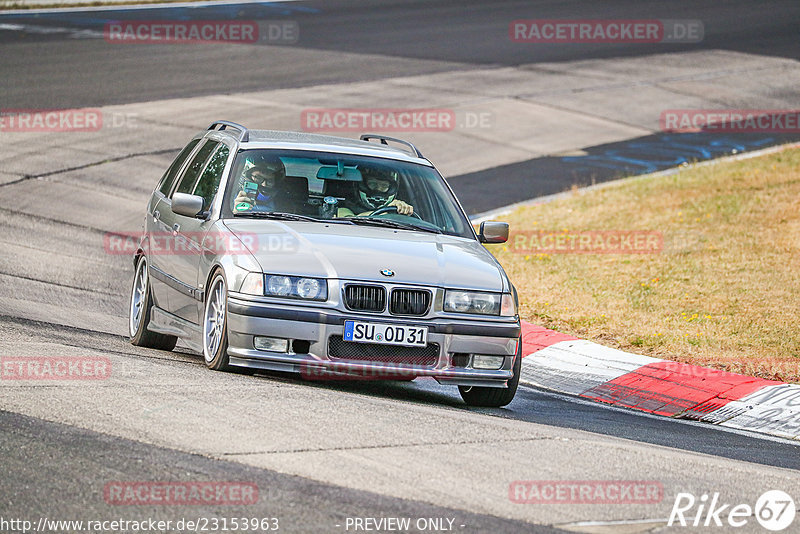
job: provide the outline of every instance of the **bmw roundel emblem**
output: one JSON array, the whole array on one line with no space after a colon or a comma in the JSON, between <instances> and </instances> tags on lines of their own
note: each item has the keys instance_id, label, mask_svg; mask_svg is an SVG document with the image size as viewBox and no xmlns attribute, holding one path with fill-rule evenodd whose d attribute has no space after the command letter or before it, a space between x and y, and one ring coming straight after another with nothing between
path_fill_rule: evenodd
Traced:
<instances>
[{"instance_id":1,"label":"bmw roundel emblem","mask_svg":"<svg viewBox=\"0 0 800 534\"><path fill-rule=\"evenodd\" d=\"M395 272L393 270L389 269L383 269L379 272L383 275L387 277L391 277L394 276Z\"/></svg>"}]
</instances>

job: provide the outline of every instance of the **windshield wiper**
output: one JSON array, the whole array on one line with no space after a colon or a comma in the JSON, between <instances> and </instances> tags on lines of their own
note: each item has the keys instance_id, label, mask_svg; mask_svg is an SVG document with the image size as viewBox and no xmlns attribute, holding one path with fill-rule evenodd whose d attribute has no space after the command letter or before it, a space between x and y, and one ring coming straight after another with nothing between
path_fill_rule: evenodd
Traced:
<instances>
[{"instance_id":1,"label":"windshield wiper","mask_svg":"<svg viewBox=\"0 0 800 534\"><path fill-rule=\"evenodd\" d=\"M235 212L233 217L247 217L269 219L279 220L298 221L321 222L323 220L314 217L284 212Z\"/></svg>"},{"instance_id":2,"label":"windshield wiper","mask_svg":"<svg viewBox=\"0 0 800 534\"><path fill-rule=\"evenodd\" d=\"M245 217L278 220L315 222L336 223L346 223L367 225L428 232L432 233L441 234L444 233L440 229L419 226L412 224L385 219L378 219L362 217L348 217L329 219L321 219L309 216L283 212L235 212L233 217Z\"/></svg>"},{"instance_id":3,"label":"windshield wiper","mask_svg":"<svg viewBox=\"0 0 800 534\"><path fill-rule=\"evenodd\" d=\"M426 227L385 219L381 219L362 217L345 217L340 220L346 220L356 224L360 224L411 230L422 231L439 234L443 233L440 229Z\"/></svg>"}]
</instances>

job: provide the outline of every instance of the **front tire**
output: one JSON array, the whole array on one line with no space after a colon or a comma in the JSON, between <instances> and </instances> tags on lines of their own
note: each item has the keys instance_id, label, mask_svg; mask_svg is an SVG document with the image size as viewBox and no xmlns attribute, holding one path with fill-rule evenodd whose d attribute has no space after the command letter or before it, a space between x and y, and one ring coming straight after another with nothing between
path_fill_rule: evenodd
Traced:
<instances>
[{"instance_id":1,"label":"front tire","mask_svg":"<svg viewBox=\"0 0 800 534\"><path fill-rule=\"evenodd\" d=\"M130 340L133 345L169 351L173 350L177 342L178 338L174 336L162 334L148 330L147 327L150 321L151 311L153 305L150 291L147 258L142 254L137 262L131 293L129 312L129 328Z\"/></svg>"},{"instance_id":2,"label":"front tire","mask_svg":"<svg viewBox=\"0 0 800 534\"><path fill-rule=\"evenodd\" d=\"M214 275L208 289L204 310L203 323L203 353L206 366L210 369L220 371L230 370L229 359L227 352L228 347L227 322L227 286L222 272L218 270Z\"/></svg>"},{"instance_id":3,"label":"front tire","mask_svg":"<svg viewBox=\"0 0 800 534\"><path fill-rule=\"evenodd\" d=\"M521 372L522 350L522 338L519 338L517 346L517 350L513 367L513 376L508 381L506 388L477 387L478 386L459 386L459 391L463 399L467 405L475 407L500 407L508 405L513 399L517 390Z\"/></svg>"}]
</instances>

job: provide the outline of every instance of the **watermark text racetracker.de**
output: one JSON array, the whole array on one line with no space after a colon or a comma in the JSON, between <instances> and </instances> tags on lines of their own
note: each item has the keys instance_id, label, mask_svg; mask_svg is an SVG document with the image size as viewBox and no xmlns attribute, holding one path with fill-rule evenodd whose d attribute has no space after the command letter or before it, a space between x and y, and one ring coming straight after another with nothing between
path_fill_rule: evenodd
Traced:
<instances>
[{"instance_id":1,"label":"watermark text racetracker.de","mask_svg":"<svg viewBox=\"0 0 800 534\"><path fill-rule=\"evenodd\" d=\"M522 504L654 504L659 503L663 500L664 491L662 483L657 481L609 480L541 480L525 481L520 480L512 482L509 486L509 498L513 503Z\"/></svg>"},{"instance_id":2,"label":"watermark text racetracker.de","mask_svg":"<svg viewBox=\"0 0 800 534\"><path fill-rule=\"evenodd\" d=\"M346 363L329 361L325 366L318 365L312 362L301 362L300 367L300 375L305 380L334 381L338 380L349 381L375 381L380 380L397 381L410 380L429 373L430 367L409 363L386 365L367 362L359 363ZM450 375L447 371L436 373L440 377ZM457 377L457 373L452 373L453 377Z\"/></svg>"},{"instance_id":3,"label":"watermark text racetracker.de","mask_svg":"<svg viewBox=\"0 0 800 534\"><path fill-rule=\"evenodd\" d=\"M112 369L112 364L110 358L103 356L1 356L0 361L0 380L27 381L96 380L104 380L110 377Z\"/></svg>"},{"instance_id":4,"label":"watermark text racetracker.de","mask_svg":"<svg viewBox=\"0 0 800 534\"><path fill-rule=\"evenodd\" d=\"M464 110L458 112L450 108L312 108L301 111L301 130L308 132L355 132L372 131L395 132L448 132L458 129L488 129L494 126L494 116L492 112Z\"/></svg>"},{"instance_id":5,"label":"watermark text racetracker.de","mask_svg":"<svg viewBox=\"0 0 800 534\"><path fill-rule=\"evenodd\" d=\"M286 234L275 234L240 232L235 233L223 231L172 233L174 232L151 232L145 236L140 230L136 232L106 232L103 237L103 247L106 254L132 256L141 248L149 255L157 255L176 256L201 254L238 255L254 253L258 251L292 253L296 253L299 249L300 243L294 236Z\"/></svg>"},{"instance_id":6,"label":"watermark text racetracker.de","mask_svg":"<svg viewBox=\"0 0 800 534\"><path fill-rule=\"evenodd\" d=\"M101 109L93 108L80 108L78 109L0 109L0 132L34 132L38 133L51 132L95 132L104 128L137 128L137 114L133 113L113 112L104 113Z\"/></svg>"},{"instance_id":7,"label":"watermark text racetracker.de","mask_svg":"<svg viewBox=\"0 0 800 534\"><path fill-rule=\"evenodd\" d=\"M800 109L670 109L662 112L660 116L660 129L665 132L677 133L708 132L731 133L800 133Z\"/></svg>"},{"instance_id":8,"label":"watermark text racetracker.de","mask_svg":"<svg viewBox=\"0 0 800 534\"><path fill-rule=\"evenodd\" d=\"M511 235L506 247L513 253L532 254L653 254L660 253L664 247L664 240L663 235L660 231L640 230L593 230L575 231L565 230L559 231L536 230L517 232Z\"/></svg>"},{"instance_id":9,"label":"watermark text racetracker.de","mask_svg":"<svg viewBox=\"0 0 800 534\"><path fill-rule=\"evenodd\" d=\"M257 503L259 498L259 487L253 482L207 481L116 481L105 484L103 493L105 502L111 505L125 506L158 505L184 506L189 505L252 505Z\"/></svg>"},{"instance_id":10,"label":"watermark text racetracker.de","mask_svg":"<svg viewBox=\"0 0 800 534\"><path fill-rule=\"evenodd\" d=\"M661 19L633 20L614 19L610 20L592 19L522 19L512 21L509 26L509 35L512 42L524 43L557 44L580 43L697 43L704 39L704 26L702 21L693 19L687 20Z\"/></svg>"},{"instance_id":11,"label":"watermark text racetracker.de","mask_svg":"<svg viewBox=\"0 0 800 534\"><path fill-rule=\"evenodd\" d=\"M105 41L112 44L211 44L215 43L238 44L296 44L299 40L299 25L296 21L284 20L215 20L193 21L137 20L133 21L113 21L105 24L103 33Z\"/></svg>"},{"instance_id":12,"label":"watermark text racetracker.de","mask_svg":"<svg viewBox=\"0 0 800 534\"><path fill-rule=\"evenodd\" d=\"M39 532L49 533L56 532L118 533L124 532L135 533L143 532L160 533L240 532L280 532L280 519L273 517L220 517L216 516L187 518L164 520L151 518L141 519L114 519L92 520L58 519L46 517L40 517L36 520L0 516L0 532L18 532L22 533Z\"/></svg>"}]
</instances>

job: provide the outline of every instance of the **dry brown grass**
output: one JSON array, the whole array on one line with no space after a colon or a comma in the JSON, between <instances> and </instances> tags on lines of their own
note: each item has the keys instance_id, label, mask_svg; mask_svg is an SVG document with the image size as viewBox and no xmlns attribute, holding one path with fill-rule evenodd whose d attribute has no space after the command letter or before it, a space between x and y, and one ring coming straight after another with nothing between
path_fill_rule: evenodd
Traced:
<instances>
[{"instance_id":1,"label":"dry brown grass","mask_svg":"<svg viewBox=\"0 0 800 534\"><path fill-rule=\"evenodd\" d=\"M610 346L637 353L785 381L800 382L800 149L794 149L758 158L685 169L674 175L633 180L588 192L573 191L568 198L523 208L503 218L511 224L512 238L508 244L487 247L499 258L520 293L521 314L526 320ZM585 230L656 230L663 233L664 250L654 254L529 254L514 252L514 233L566 229L571 232Z\"/></svg>"}]
</instances>

